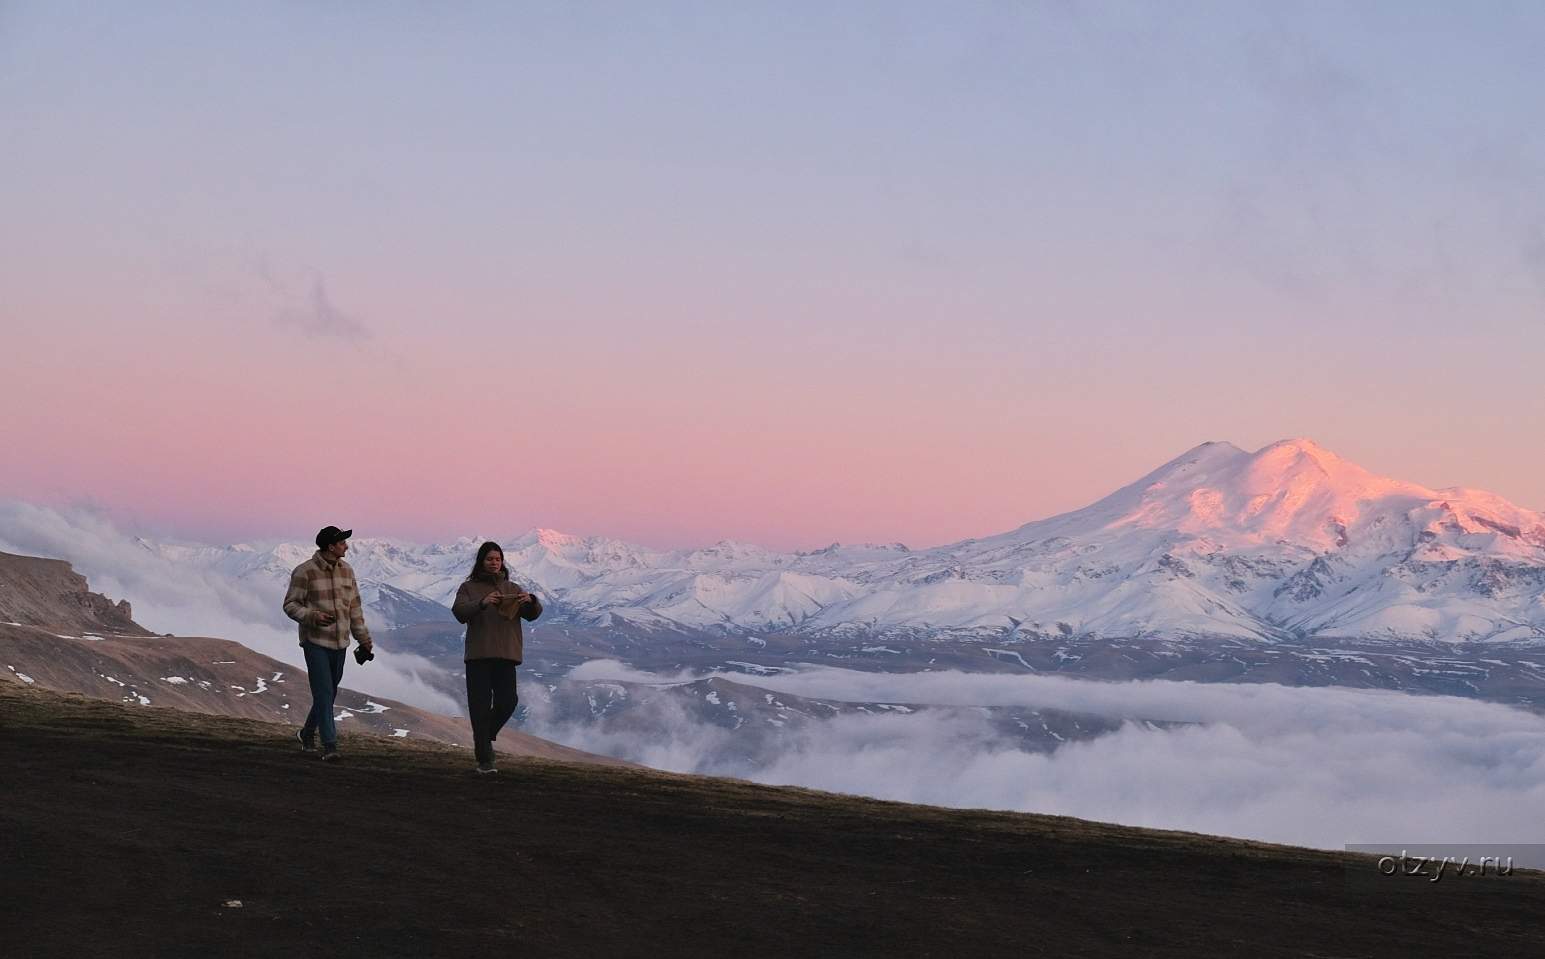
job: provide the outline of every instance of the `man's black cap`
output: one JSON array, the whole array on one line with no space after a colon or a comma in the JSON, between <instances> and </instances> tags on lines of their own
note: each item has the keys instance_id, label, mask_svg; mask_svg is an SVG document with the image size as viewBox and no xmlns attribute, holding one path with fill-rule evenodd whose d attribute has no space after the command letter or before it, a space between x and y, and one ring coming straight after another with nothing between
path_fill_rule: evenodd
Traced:
<instances>
[{"instance_id":1,"label":"man's black cap","mask_svg":"<svg viewBox=\"0 0 1545 959\"><path fill-rule=\"evenodd\" d=\"M319 549L324 548L336 542L348 539L352 534L352 530L341 530L335 526L327 526L318 532L316 539L316 544Z\"/></svg>"}]
</instances>

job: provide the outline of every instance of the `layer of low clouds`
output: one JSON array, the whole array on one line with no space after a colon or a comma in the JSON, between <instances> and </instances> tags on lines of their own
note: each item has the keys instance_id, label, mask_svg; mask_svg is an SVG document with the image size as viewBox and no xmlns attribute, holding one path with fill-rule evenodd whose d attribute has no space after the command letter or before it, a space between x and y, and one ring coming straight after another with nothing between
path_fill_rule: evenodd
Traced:
<instances>
[{"instance_id":1,"label":"layer of low clouds","mask_svg":"<svg viewBox=\"0 0 1545 959\"><path fill-rule=\"evenodd\" d=\"M100 513L87 508L56 509L0 499L0 551L65 560L88 579L90 588L114 600L129 599L135 621L155 632L229 639L304 670L294 626L282 614L282 591L265 592L250 582L239 582L214 570L169 560L152 552ZM378 651L370 665L347 669L344 686L447 715L459 715L459 704L424 680L438 671L430 662L411 655Z\"/></svg>"},{"instance_id":2,"label":"layer of low clouds","mask_svg":"<svg viewBox=\"0 0 1545 959\"><path fill-rule=\"evenodd\" d=\"M848 715L815 724L798 735L798 743L755 770L722 758L724 730L677 715L670 737L642 736L548 723L535 702L527 730L577 746L679 771L721 774L912 802L1069 815L1090 819L1332 848L1351 843L1545 843L1545 717L1507 706L1471 700L1364 690L1154 681L1110 683L1037 676L940 673L881 674L817 667L752 678L739 673L718 675L776 692L844 701L960 705L1018 705L1196 724L1165 729L1131 722L1112 734L1063 746L1050 754L1026 753L980 718L966 714ZM592 662L576 669L575 678L680 681L684 675L649 675L614 662Z\"/></svg>"}]
</instances>

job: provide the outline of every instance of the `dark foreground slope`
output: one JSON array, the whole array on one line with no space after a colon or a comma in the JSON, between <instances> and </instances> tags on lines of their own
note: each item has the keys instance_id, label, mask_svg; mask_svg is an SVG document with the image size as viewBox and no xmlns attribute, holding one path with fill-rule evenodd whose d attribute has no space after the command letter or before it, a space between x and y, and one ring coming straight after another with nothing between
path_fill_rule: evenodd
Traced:
<instances>
[{"instance_id":1,"label":"dark foreground slope","mask_svg":"<svg viewBox=\"0 0 1545 959\"><path fill-rule=\"evenodd\" d=\"M1372 859L1041 816L947 810L717 780L534 759L510 761L498 777L476 777L460 754L435 744L362 738L343 765L327 766L293 751L280 725L133 707L0 684L0 735L3 937L8 956L286 956L645 955L663 956L930 955L1373 956L1409 954L1529 955L1540 945L1545 882L1538 874L1433 882L1378 878Z\"/></svg>"}]
</instances>

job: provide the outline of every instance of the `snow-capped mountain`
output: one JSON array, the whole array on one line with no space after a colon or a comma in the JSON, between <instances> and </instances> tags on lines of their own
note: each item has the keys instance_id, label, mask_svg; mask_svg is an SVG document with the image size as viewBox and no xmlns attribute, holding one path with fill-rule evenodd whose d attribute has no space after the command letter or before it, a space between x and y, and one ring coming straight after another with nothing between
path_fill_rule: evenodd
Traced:
<instances>
[{"instance_id":1,"label":"snow-capped mountain","mask_svg":"<svg viewBox=\"0 0 1545 959\"><path fill-rule=\"evenodd\" d=\"M745 633L917 635L979 633L993 636L1108 638L1360 639L1545 642L1545 517L1480 490L1426 488L1372 474L1307 440L1295 438L1250 453L1227 443L1204 443L1090 506L995 536L913 551L900 544L828 547L814 552L782 553L730 541L694 550L655 550L610 539L537 530L501 541L515 578L541 591L557 621L596 626ZM362 537L353 540L350 557L373 608L393 625L405 625L449 603L471 565L479 537L425 547ZM176 547L143 544L169 558L212 565L239 578L259 577L278 584L313 551L307 546Z\"/></svg>"}]
</instances>

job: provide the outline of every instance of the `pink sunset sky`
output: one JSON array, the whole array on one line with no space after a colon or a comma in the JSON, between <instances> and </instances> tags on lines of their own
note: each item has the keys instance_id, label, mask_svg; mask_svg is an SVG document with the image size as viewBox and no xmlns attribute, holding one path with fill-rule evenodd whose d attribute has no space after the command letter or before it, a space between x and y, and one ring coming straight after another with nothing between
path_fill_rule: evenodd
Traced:
<instances>
[{"instance_id":1,"label":"pink sunset sky","mask_svg":"<svg viewBox=\"0 0 1545 959\"><path fill-rule=\"evenodd\" d=\"M427 541L543 526L672 547L732 538L787 549L872 540L922 546L993 533L1088 503L1206 439L1250 448L1302 435L1373 471L1433 487L1469 485L1545 509L1545 152L1540 10L1487 14L1387 5L1182 4L1173 11L1071 6L857 4L792 14L776 3L486 7L153 4L131 7L20 2L0 8L0 211L0 498L100 508L125 525L205 541L307 536L324 523Z\"/></svg>"}]
</instances>

